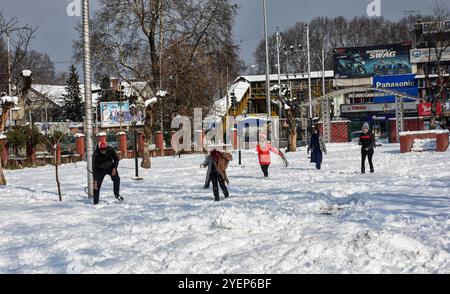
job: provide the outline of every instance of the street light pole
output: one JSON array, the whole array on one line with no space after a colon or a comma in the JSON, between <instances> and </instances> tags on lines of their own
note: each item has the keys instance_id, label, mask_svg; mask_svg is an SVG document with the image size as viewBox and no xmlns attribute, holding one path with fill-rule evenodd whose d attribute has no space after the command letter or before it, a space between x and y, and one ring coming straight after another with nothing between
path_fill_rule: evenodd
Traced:
<instances>
[{"instance_id":1,"label":"street light pole","mask_svg":"<svg viewBox=\"0 0 450 294\"><path fill-rule=\"evenodd\" d=\"M277 49L277 53L278 75L279 94L280 97L282 95L281 82L281 76L280 59L280 33L278 29L278 27L276 33Z\"/></svg>"},{"instance_id":2,"label":"street light pole","mask_svg":"<svg viewBox=\"0 0 450 294\"><path fill-rule=\"evenodd\" d=\"M86 152L87 158L87 169L88 191L89 196L93 198L94 192L94 185L92 165L93 145L93 133L92 110L92 94L91 71L91 62L90 39L89 16L89 0L83 0L83 57L85 93L85 109L86 131L85 129L86 136L87 148Z\"/></svg>"},{"instance_id":3,"label":"street light pole","mask_svg":"<svg viewBox=\"0 0 450 294\"><path fill-rule=\"evenodd\" d=\"M7 43L7 51L8 57L7 55L8 71L8 96L12 96L11 78L11 68L10 51L10 37L8 29L6 29Z\"/></svg>"},{"instance_id":4,"label":"street light pole","mask_svg":"<svg viewBox=\"0 0 450 294\"><path fill-rule=\"evenodd\" d=\"M309 102L310 104L309 109L310 113L309 115L311 119L313 116L313 112L312 114L313 109L312 104L312 98L311 79L311 68L310 49L310 41L309 30L309 26L308 24L306 25L307 31L307 50L308 68L308 79L309 97Z\"/></svg>"},{"instance_id":5,"label":"street light pole","mask_svg":"<svg viewBox=\"0 0 450 294\"><path fill-rule=\"evenodd\" d=\"M264 25L265 38L266 58L266 95L267 117L267 137L269 141L271 136L271 135L269 131L269 124L271 116L271 107L270 86L270 74L269 53L268 34L267 15L266 0L263 0Z\"/></svg>"}]
</instances>

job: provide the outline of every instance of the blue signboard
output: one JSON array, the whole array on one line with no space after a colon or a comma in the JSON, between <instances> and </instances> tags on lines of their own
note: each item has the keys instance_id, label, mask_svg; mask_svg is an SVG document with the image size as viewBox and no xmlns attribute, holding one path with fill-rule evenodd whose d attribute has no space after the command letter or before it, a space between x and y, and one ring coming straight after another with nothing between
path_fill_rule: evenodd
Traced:
<instances>
[{"instance_id":1,"label":"blue signboard","mask_svg":"<svg viewBox=\"0 0 450 294\"><path fill-rule=\"evenodd\" d=\"M382 76L375 76L373 79L373 84L374 88L378 88L382 89L391 90L403 93L412 97L419 97L418 83L415 78L416 74L408 74L406 75ZM380 97L374 97L374 103L395 103L395 96L382 96ZM416 100L412 99L405 98L404 101L407 102L413 102Z\"/></svg>"}]
</instances>

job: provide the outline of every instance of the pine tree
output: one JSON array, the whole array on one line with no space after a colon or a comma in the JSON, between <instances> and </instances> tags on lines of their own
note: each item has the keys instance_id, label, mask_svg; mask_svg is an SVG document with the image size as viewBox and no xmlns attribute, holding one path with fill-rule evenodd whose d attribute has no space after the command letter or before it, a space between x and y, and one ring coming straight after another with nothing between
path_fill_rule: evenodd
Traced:
<instances>
[{"instance_id":1,"label":"pine tree","mask_svg":"<svg viewBox=\"0 0 450 294\"><path fill-rule=\"evenodd\" d=\"M84 104L82 100L81 92L79 82L79 77L76 68L72 63L69 70L70 72L68 80L67 78L66 94L63 95L63 118L66 120L70 120L74 122L82 122L84 113Z\"/></svg>"},{"instance_id":2,"label":"pine tree","mask_svg":"<svg viewBox=\"0 0 450 294\"><path fill-rule=\"evenodd\" d=\"M100 85L101 91L99 97L99 102L108 102L113 100L113 92L111 88L111 84L110 77L108 76L104 76L101 81Z\"/></svg>"}]
</instances>

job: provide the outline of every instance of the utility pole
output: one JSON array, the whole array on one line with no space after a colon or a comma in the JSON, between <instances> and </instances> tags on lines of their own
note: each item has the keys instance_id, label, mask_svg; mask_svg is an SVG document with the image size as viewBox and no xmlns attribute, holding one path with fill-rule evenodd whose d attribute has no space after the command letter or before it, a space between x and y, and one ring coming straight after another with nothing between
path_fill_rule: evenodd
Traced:
<instances>
[{"instance_id":1,"label":"utility pole","mask_svg":"<svg viewBox=\"0 0 450 294\"><path fill-rule=\"evenodd\" d=\"M7 51L8 57L7 55L8 71L8 96L12 96L12 91L11 82L12 84L11 77L11 68L10 51L10 37L8 29L6 29L7 43Z\"/></svg>"},{"instance_id":2,"label":"utility pole","mask_svg":"<svg viewBox=\"0 0 450 294\"><path fill-rule=\"evenodd\" d=\"M268 34L267 15L266 0L263 0L264 25L265 38L266 58L266 96L267 118L267 136L268 140L271 140L271 135L269 129L269 123L271 119L271 106L270 85L270 74L269 53Z\"/></svg>"},{"instance_id":3,"label":"utility pole","mask_svg":"<svg viewBox=\"0 0 450 294\"><path fill-rule=\"evenodd\" d=\"M280 98L282 95L281 75L280 54L281 38L281 34L279 31L278 26L277 29L276 33L277 49L277 63L278 77L279 93ZM282 102L280 101L278 101L279 105L279 116L281 119L282 113Z\"/></svg>"},{"instance_id":4,"label":"utility pole","mask_svg":"<svg viewBox=\"0 0 450 294\"><path fill-rule=\"evenodd\" d=\"M278 78L279 92L279 96L283 95L282 94L281 83L281 76L280 59L280 33L277 26L276 36L277 46L277 61L278 67L277 65L278 73Z\"/></svg>"},{"instance_id":5,"label":"utility pole","mask_svg":"<svg viewBox=\"0 0 450 294\"><path fill-rule=\"evenodd\" d=\"M89 196L93 198L94 192L94 185L92 165L93 145L92 99L91 66L90 32L89 23L89 0L83 0L83 47L83 57L85 93L85 113L86 131L85 129L86 136L87 148L86 152L87 158L87 169L88 191Z\"/></svg>"},{"instance_id":6,"label":"utility pole","mask_svg":"<svg viewBox=\"0 0 450 294\"><path fill-rule=\"evenodd\" d=\"M309 111L309 116L312 120L313 116L312 96L311 81L311 68L310 49L310 41L309 24L306 25L307 33L307 49L308 69L308 79L309 99L309 104L310 102Z\"/></svg>"}]
</instances>

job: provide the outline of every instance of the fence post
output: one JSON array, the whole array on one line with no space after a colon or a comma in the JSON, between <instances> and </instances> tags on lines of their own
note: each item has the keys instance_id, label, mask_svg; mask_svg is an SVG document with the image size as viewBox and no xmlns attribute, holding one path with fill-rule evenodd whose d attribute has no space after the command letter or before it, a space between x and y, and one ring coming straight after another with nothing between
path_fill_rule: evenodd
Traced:
<instances>
[{"instance_id":1,"label":"fence post","mask_svg":"<svg viewBox=\"0 0 450 294\"><path fill-rule=\"evenodd\" d=\"M119 144L119 151L120 151L122 155L122 159L124 159L128 158L127 152L128 152L127 140L127 136L125 132L121 132L117 133Z\"/></svg>"},{"instance_id":2,"label":"fence post","mask_svg":"<svg viewBox=\"0 0 450 294\"><path fill-rule=\"evenodd\" d=\"M81 158L81 160L85 160L84 155L85 157L85 135L81 133L77 133L76 135L75 133L76 141L76 150L77 154L79 154Z\"/></svg>"},{"instance_id":3,"label":"fence post","mask_svg":"<svg viewBox=\"0 0 450 294\"><path fill-rule=\"evenodd\" d=\"M156 148L159 149L159 154L161 157L164 156L164 143L163 132L161 131L157 131L156 134Z\"/></svg>"}]
</instances>

